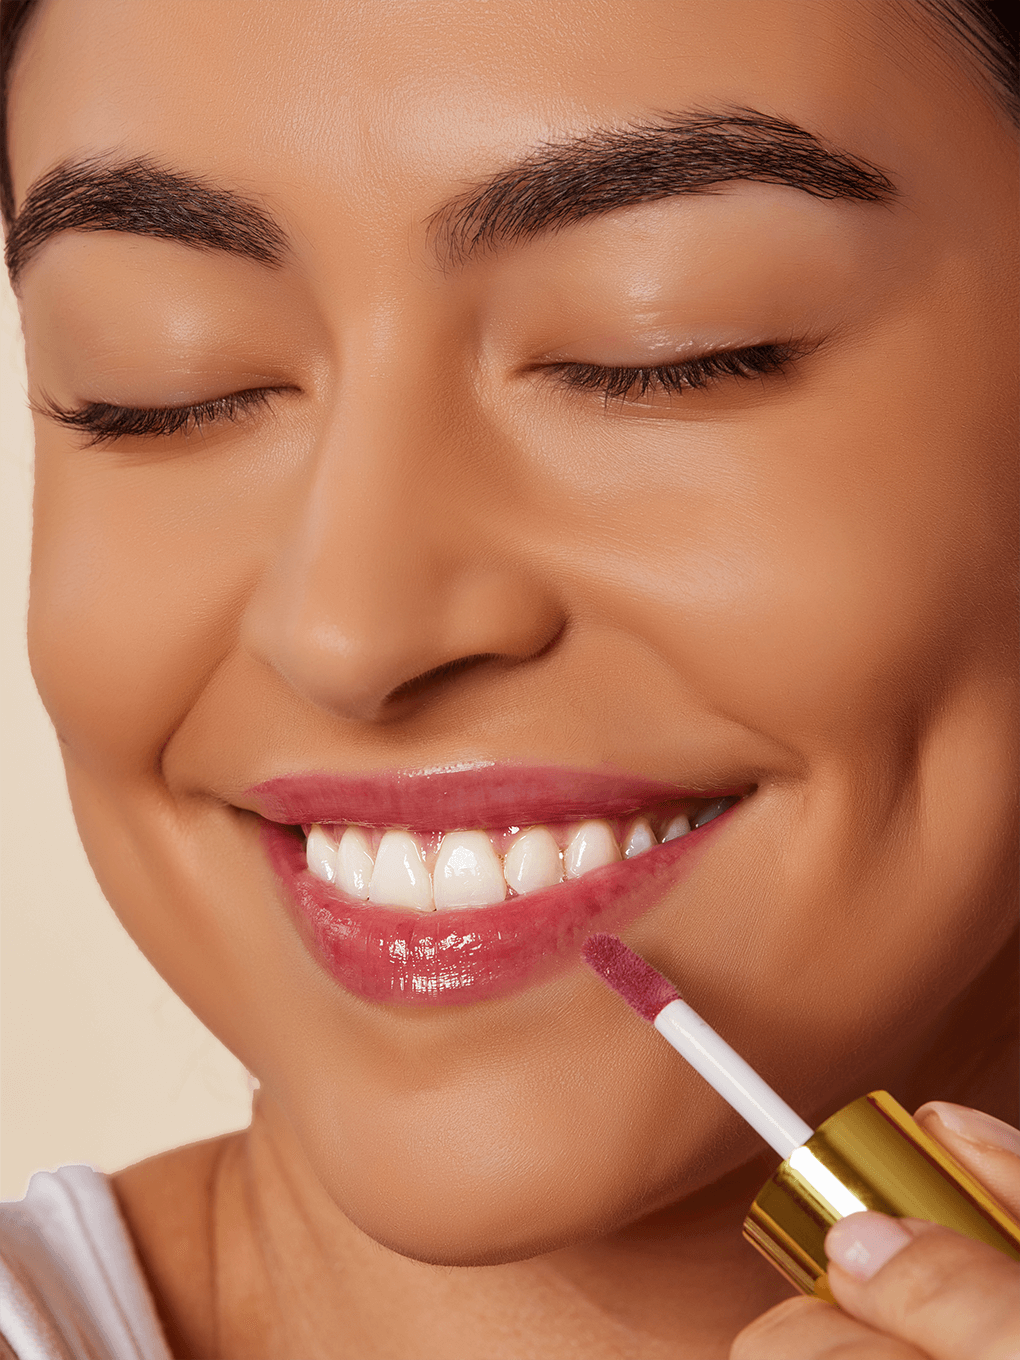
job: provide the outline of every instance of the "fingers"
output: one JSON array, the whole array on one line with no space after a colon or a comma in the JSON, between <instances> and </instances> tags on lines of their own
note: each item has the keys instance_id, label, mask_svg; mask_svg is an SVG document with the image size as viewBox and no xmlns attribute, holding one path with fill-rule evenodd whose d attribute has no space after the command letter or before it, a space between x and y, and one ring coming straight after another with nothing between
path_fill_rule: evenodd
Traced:
<instances>
[{"instance_id":1,"label":"fingers","mask_svg":"<svg viewBox=\"0 0 1020 1360\"><path fill-rule=\"evenodd\" d=\"M1020 1266L993 1248L933 1224L861 1212L838 1221L826 1237L830 1285L838 1306L869 1326L909 1344L933 1360L1015 1360L1020 1353Z\"/></svg>"},{"instance_id":2,"label":"fingers","mask_svg":"<svg viewBox=\"0 0 1020 1360\"><path fill-rule=\"evenodd\" d=\"M880 1335L871 1327L820 1300L799 1297L787 1300L755 1320L736 1337L730 1352L730 1360L827 1360L922 1360L928 1360L915 1347L893 1337Z\"/></svg>"},{"instance_id":3,"label":"fingers","mask_svg":"<svg viewBox=\"0 0 1020 1360\"><path fill-rule=\"evenodd\" d=\"M916 1112L915 1118L924 1131L941 1143L975 1178L979 1180L1014 1218L1020 1219L1020 1131L993 1117L976 1110L945 1102L929 1102Z\"/></svg>"}]
</instances>

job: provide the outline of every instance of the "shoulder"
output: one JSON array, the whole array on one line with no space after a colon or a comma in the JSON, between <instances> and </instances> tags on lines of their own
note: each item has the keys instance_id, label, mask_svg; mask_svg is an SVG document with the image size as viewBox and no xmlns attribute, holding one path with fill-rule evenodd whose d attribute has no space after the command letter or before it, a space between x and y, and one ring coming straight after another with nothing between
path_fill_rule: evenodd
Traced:
<instances>
[{"instance_id":1,"label":"shoulder","mask_svg":"<svg viewBox=\"0 0 1020 1360\"><path fill-rule=\"evenodd\" d=\"M0 1204L0 1329L9 1353L27 1360L61 1360L88 1354L108 1360L139 1360L143 1357L169 1357L154 1308L130 1235L108 1178L89 1166L71 1166L33 1176L24 1199Z\"/></svg>"}]
</instances>

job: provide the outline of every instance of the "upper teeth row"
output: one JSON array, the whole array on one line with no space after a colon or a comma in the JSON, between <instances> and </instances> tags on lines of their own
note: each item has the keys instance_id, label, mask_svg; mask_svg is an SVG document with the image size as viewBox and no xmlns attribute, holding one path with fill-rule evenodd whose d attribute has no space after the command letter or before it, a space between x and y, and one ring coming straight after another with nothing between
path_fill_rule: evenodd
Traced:
<instances>
[{"instance_id":1,"label":"upper teeth row","mask_svg":"<svg viewBox=\"0 0 1020 1360\"><path fill-rule=\"evenodd\" d=\"M373 854L377 834L357 826L327 829L315 823L307 836L307 862L310 872L354 899L424 911L492 905L503 901L509 893L523 895L572 879L624 858L634 857L658 844L681 836L692 830L689 817L681 813L672 818L657 837L648 818L639 816L625 825L619 841L609 821L592 819L572 828L557 828L559 840L548 827L537 826L511 834L462 829L443 834L434 852L429 844L436 839L401 829L384 830ZM725 808L727 799L701 809L694 822L699 826Z\"/></svg>"}]
</instances>

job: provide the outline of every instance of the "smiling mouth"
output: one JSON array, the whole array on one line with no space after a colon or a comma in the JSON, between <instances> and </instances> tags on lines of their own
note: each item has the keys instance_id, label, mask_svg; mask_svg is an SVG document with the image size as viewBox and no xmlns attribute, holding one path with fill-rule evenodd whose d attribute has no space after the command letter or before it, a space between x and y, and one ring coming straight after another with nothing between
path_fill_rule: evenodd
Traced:
<instances>
[{"instance_id":1,"label":"smiling mouth","mask_svg":"<svg viewBox=\"0 0 1020 1360\"><path fill-rule=\"evenodd\" d=\"M310 954L341 987L367 1001L417 1005L464 1004L502 996L578 965L582 945L594 930L618 931L656 906L689 875L710 843L757 786L745 781L694 789L614 772L482 763L351 775L311 771L267 780L242 795L249 811L257 814L261 841L292 921Z\"/></svg>"},{"instance_id":2,"label":"smiling mouth","mask_svg":"<svg viewBox=\"0 0 1020 1360\"><path fill-rule=\"evenodd\" d=\"M309 872L347 901L428 913L492 906L579 879L595 871L648 853L708 824L740 800L736 795L717 798L683 799L651 806L625 818L607 818L498 829L461 829L431 832L353 824L319 823L304 826L306 863Z\"/></svg>"}]
</instances>

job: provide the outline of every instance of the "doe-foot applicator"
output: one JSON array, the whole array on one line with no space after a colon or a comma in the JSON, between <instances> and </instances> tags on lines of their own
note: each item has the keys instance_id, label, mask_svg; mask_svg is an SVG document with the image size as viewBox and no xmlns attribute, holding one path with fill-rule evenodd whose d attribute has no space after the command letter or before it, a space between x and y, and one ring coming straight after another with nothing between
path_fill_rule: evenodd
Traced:
<instances>
[{"instance_id":1,"label":"doe-foot applicator","mask_svg":"<svg viewBox=\"0 0 1020 1360\"><path fill-rule=\"evenodd\" d=\"M784 1159L756 1197L743 1226L744 1236L798 1289L831 1302L824 1242L829 1227L840 1218L866 1210L936 1222L997 1248L1020 1261L1020 1229L982 1186L951 1158L886 1091L875 1091L852 1102L812 1130L724 1040L681 999L672 984L613 935L594 934L581 951L586 962L642 1017L647 1020Z\"/></svg>"}]
</instances>

